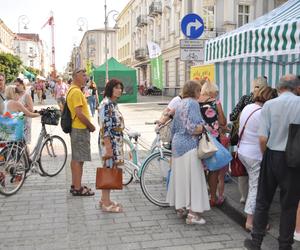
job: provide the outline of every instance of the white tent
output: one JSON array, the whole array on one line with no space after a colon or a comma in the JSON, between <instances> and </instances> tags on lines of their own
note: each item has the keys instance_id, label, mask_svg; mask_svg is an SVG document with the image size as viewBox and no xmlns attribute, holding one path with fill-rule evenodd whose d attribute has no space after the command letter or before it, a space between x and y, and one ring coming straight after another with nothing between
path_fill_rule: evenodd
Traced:
<instances>
[{"instance_id":1,"label":"white tent","mask_svg":"<svg viewBox=\"0 0 300 250\"><path fill-rule=\"evenodd\" d=\"M269 85L275 87L281 76L290 73L300 75L300 0L289 0L286 3L254 21L221 36L208 41L205 46L205 63L210 64L215 63L215 79L220 88L220 94L226 114L230 113L236 103L243 94L248 94L251 90L251 81L259 76L267 76Z\"/></svg>"}]
</instances>

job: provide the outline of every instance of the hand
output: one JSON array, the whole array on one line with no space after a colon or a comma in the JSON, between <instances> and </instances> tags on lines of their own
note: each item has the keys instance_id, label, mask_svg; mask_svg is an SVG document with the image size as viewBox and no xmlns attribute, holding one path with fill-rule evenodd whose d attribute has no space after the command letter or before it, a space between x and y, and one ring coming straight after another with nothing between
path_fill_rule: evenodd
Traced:
<instances>
[{"instance_id":1,"label":"hand","mask_svg":"<svg viewBox=\"0 0 300 250\"><path fill-rule=\"evenodd\" d=\"M106 153L104 157L104 158L109 159L113 157L113 151L111 146L107 146L106 149Z\"/></svg>"},{"instance_id":2,"label":"hand","mask_svg":"<svg viewBox=\"0 0 300 250\"><path fill-rule=\"evenodd\" d=\"M95 130L95 126L91 124L92 125L88 127L88 128L90 132L94 132Z\"/></svg>"}]
</instances>

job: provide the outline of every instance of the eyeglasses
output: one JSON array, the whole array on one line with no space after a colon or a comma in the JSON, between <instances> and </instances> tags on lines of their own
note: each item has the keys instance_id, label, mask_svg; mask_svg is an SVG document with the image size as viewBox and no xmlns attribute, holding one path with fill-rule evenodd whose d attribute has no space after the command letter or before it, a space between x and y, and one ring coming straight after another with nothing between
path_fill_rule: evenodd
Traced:
<instances>
[{"instance_id":1,"label":"eyeglasses","mask_svg":"<svg viewBox=\"0 0 300 250\"><path fill-rule=\"evenodd\" d=\"M80 69L76 71L76 75L77 74L81 72L85 73L87 71L83 69Z\"/></svg>"}]
</instances>

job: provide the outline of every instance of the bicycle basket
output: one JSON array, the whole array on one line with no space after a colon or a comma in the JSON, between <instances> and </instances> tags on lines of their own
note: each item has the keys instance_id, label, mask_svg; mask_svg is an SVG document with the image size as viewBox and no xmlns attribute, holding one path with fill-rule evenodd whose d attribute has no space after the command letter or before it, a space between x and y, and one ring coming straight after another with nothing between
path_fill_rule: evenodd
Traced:
<instances>
[{"instance_id":1,"label":"bicycle basket","mask_svg":"<svg viewBox=\"0 0 300 250\"><path fill-rule=\"evenodd\" d=\"M41 123L49 125L58 125L61 114L60 110L55 109L51 108L46 108L42 113L41 119Z\"/></svg>"},{"instance_id":2,"label":"bicycle basket","mask_svg":"<svg viewBox=\"0 0 300 250\"><path fill-rule=\"evenodd\" d=\"M163 127L159 130L161 141L164 143L171 143L171 128L172 124L171 126L172 123L171 122L169 123L165 126Z\"/></svg>"}]
</instances>

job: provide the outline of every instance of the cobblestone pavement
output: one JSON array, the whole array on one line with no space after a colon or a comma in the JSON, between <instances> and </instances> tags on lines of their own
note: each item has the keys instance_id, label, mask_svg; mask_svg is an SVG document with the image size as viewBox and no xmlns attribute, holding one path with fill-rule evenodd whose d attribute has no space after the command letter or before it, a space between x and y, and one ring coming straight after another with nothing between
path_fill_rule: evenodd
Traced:
<instances>
[{"instance_id":1,"label":"cobblestone pavement","mask_svg":"<svg viewBox=\"0 0 300 250\"><path fill-rule=\"evenodd\" d=\"M124 207L124 212L119 214L104 213L100 209L98 203L100 194L97 190L95 197L72 197L69 191L71 175L69 165L70 157L69 153L67 165L59 175L53 178L37 176L29 176L20 191L16 195L9 197L0 196L0 249L147 249L243 249L243 241L248 234L237 224L228 217L219 209L214 209L204 214L206 225L186 225L184 220L178 218L172 208L160 208L150 203L144 196L138 183L132 183L121 191L112 191L112 199L122 203ZM126 122L127 126L141 132L146 141L150 142L154 137L153 126L145 126L145 121L151 121L157 118L165 106L154 103L145 103L137 105L125 104L120 107ZM95 170L100 164L97 145L97 132L92 135L92 162L86 163L84 169L83 183L91 187L95 186ZM68 145L68 153L70 151L68 135L63 134L58 126L48 130L63 137ZM40 128L39 119L33 119L33 142L35 142ZM53 103L50 99L46 104Z\"/></svg>"}]
</instances>

